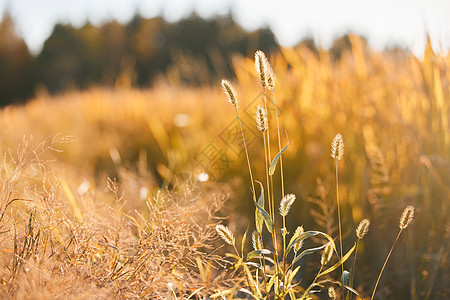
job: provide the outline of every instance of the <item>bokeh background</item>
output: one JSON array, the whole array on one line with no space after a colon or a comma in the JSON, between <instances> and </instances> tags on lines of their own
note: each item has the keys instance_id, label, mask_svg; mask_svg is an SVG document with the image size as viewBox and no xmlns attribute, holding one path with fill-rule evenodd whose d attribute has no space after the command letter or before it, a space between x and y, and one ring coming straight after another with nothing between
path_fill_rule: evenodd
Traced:
<instances>
[{"instance_id":1,"label":"bokeh background","mask_svg":"<svg viewBox=\"0 0 450 300\"><path fill-rule=\"evenodd\" d=\"M450 297L448 253L449 240L450 154L450 55L450 3L446 1L276 1L50 1L0 1L0 104L5 107L0 111L1 145L4 153L17 148L25 136L39 142L59 134L72 136L73 142L60 146L64 151L51 156L53 177L62 176L74 193L78 213L92 209L84 202L87 190L94 192L105 188L106 178L117 178L127 201L123 206L131 214L147 209L145 199L154 197L161 188L170 190L188 178L194 178L205 198L215 195L229 195L226 211L230 213L226 222L238 237L249 226L252 231L254 208L251 199L250 184L234 113L220 87L220 80L227 77L235 84L240 100L240 108L256 179L263 180L264 165L262 143L254 121L255 106L262 100L262 89L258 85L253 60L254 51L261 49L266 52L277 77L275 92L282 130L287 132L290 144L284 155L286 190L298 195L287 223L291 233L299 224L310 230L322 230L336 237L336 215L334 183L334 162L329 155L331 140L339 131L346 145L344 158L339 166L345 248L350 248L355 240L354 230L362 218L372 220L370 232L361 245L355 287L367 297L398 230L398 220L405 205L416 206L416 218L398 244L377 292L380 299L445 299ZM300 272L306 282L314 273L314 261L311 257ZM68 214L76 215L71 201Z\"/></svg>"}]
</instances>

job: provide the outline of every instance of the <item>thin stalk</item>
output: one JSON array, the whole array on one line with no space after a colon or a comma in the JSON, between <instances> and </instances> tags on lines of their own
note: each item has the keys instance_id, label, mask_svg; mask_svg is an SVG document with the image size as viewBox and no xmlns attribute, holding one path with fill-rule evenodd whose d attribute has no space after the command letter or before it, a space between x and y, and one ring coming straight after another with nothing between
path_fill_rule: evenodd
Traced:
<instances>
[{"instance_id":1,"label":"thin stalk","mask_svg":"<svg viewBox=\"0 0 450 300\"><path fill-rule=\"evenodd\" d=\"M323 268L323 266L322 264L319 270L319 271L311 284L308 289L309 290L312 288L316 281L318 277L318 276L321 272Z\"/></svg>"},{"instance_id":2,"label":"thin stalk","mask_svg":"<svg viewBox=\"0 0 450 300\"><path fill-rule=\"evenodd\" d=\"M272 156L271 158L270 141L270 135L269 131L270 127L268 124L268 129L266 130L267 136L267 140L266 144L267 150L267 158L268 164L270 163ZM267 106L267 99L266 90L263 86L263 92L264 106L267 117L267 121L269 125L269 114ZM272 211L273 215L272 216L272 220L275 226L274 220L275 222L275 212L274 208L275 208L273 196L271 199L271 194L268 193L268 198L270 204L271 202L272 206ZM266 171L268 175L268 165L266 165Z\"/></svg>"},{"instance_id":3,"label":"thin stalk","mask_svg":"<svg viewBox=\"0 0 450 300\"><path fill-rule=\"evenodd\" d=\"M274 228L275 226L274 219L275 211L272 200L271 202L270 200L271 193L270 190L270 186L271 188L268 170L268 141L267 143L268 135L268 130L266 130L263 134L264 143L265 155L266 173L267 189L267 193L269 201L269 206L270 214ZM271 232L272 237L272 241L274 249L274 260L276 273L280 272L279 271L278 260L277 243L276 238L276 230L273 230L272 234Z\"/></svg>"},{"instance_id":4,"label":"thin stalk","mask_svg":"<svg viewBox=\"0 0 450 300\"><path fill-rule=\"evenodd\" d=\"M273 102L274 103L276 120L277 130L278 148L278 152L281 152L281 139L279 122L278 115L276 100L275 95L273 88L271 89ZM284 182L283 160L282 157L284 155L280 155L279 159L280 161L280 171L281 183L282 197L283 199L285 195ZM286 273L286 255L284 255L286 251L286 239L285 234L282 234L283 242L283 266L284 274ZM283 215L283 228L286 229L285 215L284 217ZM285 284L284 280L285 278L283 275L283 285Z\"/></svg>"},{"instance_id":5,"label":"thin stalk","mask_svg":"<svg viewBox=\"0 0 450 300\"><path fill-rule=\"evenodd\" d=\"M264 282L265 286L265 290L268 295L269 291L267 291L267 282L266 269L265 256L266 255L262 254L262 258L263 272ZM264 244L262 236L262 233L263 232L259 233L261 241L262 248L264 248Z\"/></svg>"},{"instance_id":6,"label":"thin stalk","mask_svg":"<svg viewBox=\"0 0 450 300\"><path fill-rule=\"evenodd\" d=\"M355 255L352 268L351 276L350 287L354 288L353 287L353 282L355 271L356 262L357 258L358 248L360 240L359 237L356 244L355 253ZM351 296L350 298L352 298Z\"/></svg>"},{"instance_id":7,"label":"thin stalk","mask_svg":"<svg viewBox=\"0 0 450 300\"><path fill-rule=\"evenodd\" d=\"M246 276L247 283L250 289L253 290L253 288L250 283L250 280L249 280L247 272L243 272L246 274L245 278ZM238 256L242 258L243 256L243 255L241 256L238 251L235 245L233 243L233 247L237 255Z\"/></svg>"},{"instance_id":8,"label":"thin stalk","mask_svg":"<svg viewBox=\"0 0 450 300\"><path fill-rule=\"evenodd\" d=\"M249 156L248 151L244 134L240 118L238 111L238 109L236 109L236 112L239 124L243 142L246 156L247 163L249 171L252 188L253 199L255 203L256 201L256 197L254 183L252 171Z\"/></svg>"},{"instance_id":9,"label":"thin stalk","mask_svg":"<svg viewBox=\"0 0 450 300\"><path fill-rule=\"evenodd\" d=\"M339 232L340 246L340 257L341 259L343 254L342 237L341 220L340 209L340 205L339 188L339 184L338 177L339 179L338 172L338 159L335 159L335 164L336 184L336 193L337 201L338 221ZM344 264L341 265L342 271L342 275L344 272ZM344 290L343 283L342 281L342 291L344 295Z\"/></svg>"},{"instance_id":10,"label":"thin stalk","mask_svg":"<svg viewBox=\"0 0 450 300\"><path fill-rule=\"evenodd\" d=\"M276 121L277 127L278 147L278 151L281 152L281 139L279 123L278 116L276 101L274 91L272 88L272 96L275 108ZM282 157L284 156L282 154L279 159L280 161L280 166L281 180L282 198L285 196L284 181L283 161Z\"/></svg>"},{"instance_id":11,"label":"thin stalk","mask_svg":"<svg viewBox=\"0 0 450 300\"><path fill-rule=\"evenodd\" d=\"M267 145L266 134L264 131L263 134L264 147L265 159L265 164L266 178L267 192L267 196L269 209L269 213L271 217L271 218L273 222L273 215L274 213L272 209L272 204L270 200L270 190L269 175L268 171L269 165L267 152Z\"/></svg>"},{"instance_id":12,"label":"thin stalk","mask_svg":"<svg viewBox=\"0 0 450 300\"><path fill-rule=\"evenodd\" d=\"M271 193L268 193L269 197L269 203L271 203L272 207L272 221L275 228L275 203L273 193L273 181L272 176L270 176L270 180L272 189L271 188ZM270 126L268 126L268 129L266 130L267 138L266 144L268 157L267 155L266 175L267 173L268 175L268 163L269 165L271 159L270 140L270 134L269 132ZM274 256L276 256L276 261L275 259L277 273L278 271L279 273L278 259L278 255L276 235L276 231L275 229L273 234L274 246ZM263 86L263 93L265 110L267 115L267 121L269 125L269 123L269 114L267 106L267 99L266 90Z\"/></svg>"},{"instance_id":13,"label":"thin stalk","mask_svg":"<svg viewBox=\"0 0 450 300\"><path fill-rule=\"evenodd\" d=\"M370 299L373 300L377 287L383 272L393 250L398 240L403 229L400 229L400 230L390 250L382 268L379 275L374 288L372 295Z\"/></svg>"}]
</instances>

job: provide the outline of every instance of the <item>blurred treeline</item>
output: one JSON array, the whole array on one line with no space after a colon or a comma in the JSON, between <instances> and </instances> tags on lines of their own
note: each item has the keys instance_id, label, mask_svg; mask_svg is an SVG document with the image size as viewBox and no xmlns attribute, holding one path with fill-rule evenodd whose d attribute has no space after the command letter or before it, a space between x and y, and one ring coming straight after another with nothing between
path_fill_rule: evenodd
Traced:
<instances>
[{"instance_id":1,"label":"blurred treeline","mask_svg":"<svg viewBox=\"0 0 450 300\"><path fill-rule=\"evenodd\" d=\"M170 73L174 64L195 64L198 74L192 74L191 67L189 76L176 74L190 84L204 84L212 80L210 73L219 73L223 76L232 76L231 57L233 53L249 54L259 48L270 52L278 47L273 34L269 29L262 29L252 32L247 32L234 22L230 15L210 20L202 19L195 15L172 24L159 17L148 19L136 16L126 24L111 21L100 26L95 26L89 23L80 28L67 24L56 24L51 35L46 41L40 53L34 56L30 53L24 41L15 31L13 20L7 14L0 25L0 105L23 100L31 96L37 88L46 90L53 93L73 88L82 89L95 84L108 86L119 85L148 86L159 73ZM178 66L177 72L184 70Z\"/></svg>"},{"instance_id":2,"label":"blurred treeline","mask_svg":"<svg viewBox=\"0 0 450 300\"><path fill-rule=\"evenodd\" d=\"M209 20L202 19L195 15L171 24L160 17L148 19L136 16L126 24L111 21L100 26L95 26L88 23L79 29L68 24L56 24L49 38L45 41L42 51L35 56L31 54L22 38L16 33L14 23L10 16L6 15L0 24L0 106L23 101L33 96L36 90L43 90L53 94L70 89L83 89L93 85L136 87L148 87L160 74L179 79L190 85L216 84L218 79L225 77L230 78L234 76L231 60L232 55L239 53L245 56L251 56L256 50L260 49L269 53L279 49L274 35L268 27L249 33L235 23L230 15ZM335 41L329 52L338 60L343 50L351 48L346 34ZM317 54L318 50L313 40L309 38L299 42Z\"/></svg>"}]
</instances>

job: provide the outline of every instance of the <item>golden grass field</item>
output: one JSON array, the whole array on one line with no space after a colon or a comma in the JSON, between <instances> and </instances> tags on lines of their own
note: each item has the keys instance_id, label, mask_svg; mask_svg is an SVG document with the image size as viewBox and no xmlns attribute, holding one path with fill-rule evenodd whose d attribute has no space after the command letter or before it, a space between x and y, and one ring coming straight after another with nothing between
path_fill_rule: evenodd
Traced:
<instances>
[{"instance_id":1,"label":"golden grass field","mask_svg":"<svg viewBox=\"0 0 450 300\"><path fill-rule=\"evenodd\" d=\"M254 208L245 157L235 131L236 121L233 106L228 103L220 85L195 88L183 86L175 70L148 90L138 90L122 84L113 89L99 87L50 96L43 92L23 106L10 106L0 110L0 150L4 157L1 170L0 269L1 297L13 299L185 298L202 299L239 281L239 274L232 278L223 254L224 250L214 230L215 223L223 222L240 238L246 229L253 231ZM310 230L320 230L335 238L337 233L334 181L334 162L330 155L331 140L339 131L345 140L345 154L339 165L341 206L344 246L349 249L354 243L355 228L363 218L371 219L371 229L360 245L354 288L368 298L378 274L397 233L400 214L407 204L416 208L414 221L398 242L377 290L377 299L445 299L450 297L448 260L450 184L450 55L435 54L429 46L421 59L401 52L375 52L365 47L359 38L351 36L352 51L344 52L340 60L335 62L327 51L320 49L318 57L306 48L285 48L268 56L277 77L275 89L281 129L289 136L289 146L283 156L286 191L297 195L286 226L292 232L299 224ZM264 152L253 115L262 95L255 73L253 57L236 56L233 61L237 80L232 82L236 88L256 179L264 181ZM318 256L305 260L299 274L305 284L314 278ZM202 172L210 173L207 182L197 180ZM326 292L315 295L326 299Z\"/></svg>"}]
</instances>

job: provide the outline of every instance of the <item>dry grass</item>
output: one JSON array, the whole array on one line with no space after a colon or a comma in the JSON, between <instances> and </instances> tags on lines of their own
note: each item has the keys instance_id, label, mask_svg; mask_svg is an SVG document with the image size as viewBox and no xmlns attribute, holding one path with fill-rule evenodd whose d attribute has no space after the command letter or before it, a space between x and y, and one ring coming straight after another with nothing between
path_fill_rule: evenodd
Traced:
<instances>
[{"instance_id":1,"label":"dry grass","mask_svg":"<svg viewBox=\"0 0 450 300\"><path fill-rule=\"evenodd\" d=\"M172 76L149 90L120 89L110 90L98 88L51 97L43 94L24 106L4 108L0 113L1 136L0 145L5 162L2 168L2 183L1 264L2 296L12 298L49 298L80 297L92 298L115 295L132 298L156 290L164 297L170 294L167 284L170 277L175 292L192 293L198 287L207 286L198 293L212 290L220 284L203 285L196 258L198 253L206 269L209 250L186 245L187 236L203 238L203 244L210 245L216 219L197 223L191 219L210 209L211 192L218 190L233 190L229 205L242 214L231 214L228 224L233 232L243 232L249 222L242 215L253 219L254 209L244 154L238 155L218 136L234 118L232 107L226 102L219 86L196 88L184 87ZM280 116L280 127L289 133L289 150L283 156L285 190L296 194L297 198L290 210L291 220L285 225L291 233L300 225L336 234L338 221L328 218L335 213L334 167L329 158L329 143L338 131L346 140L346 157L338 163L343 246L347 250L354 240L354 229L363 218L371 219L371 230L360 243L356 271L355 287L369 294L387 252L399 229L392 229L406 203L416 206L415 219L398 242L377 290L377 296L387 298L440 299L449 297L445 281L447 256L446 243L449 237L449 177L450 161L449 108L450 56L435 55L429 47L423 59L401 53L376 53L364 48L359 39L352 36L353 51L343 53L341 60L334 62L326 50L316 56L305 48L283 49L281 54L268 55L278 80L275 89ZM254 115L246 115L246 111L254 112L261 95L252 58L235 57L234 64L239 85L235 84L244 128L254 125ZM222 150L232 161L215 182L199 183L194 179L203 169L195 159L210 142ZM201 187L202 192L193 207L182 192L164 196L164 214L152 211L140 195L148 190L148 199L154 199L160 187L171 189L186 181L185 172L193 173L192 185ZM247 146L255 175L264 173L262 142L254 141ZM156 242L177 255L188 251L190 256L171 274L169 251L151 251ZM72 136L73 142L60 144L48 138L58 134ZM119 189L114 195L108 187L107 177L117 179ZM25 136L34 138L25 151L19 148ZM183 125L175 117L186 113L188 122ZM178 247L171 244L176 236ZM20 167L22 158L25 162L26 168ZM146 259L151 252L155 260ZM318 177L321 187L316 192ZM274 187L281 186L275 178ZM53 147L64 152L52 152ZM174 219L186 221L174 223Z\"/></svg>"}]
</instances>

